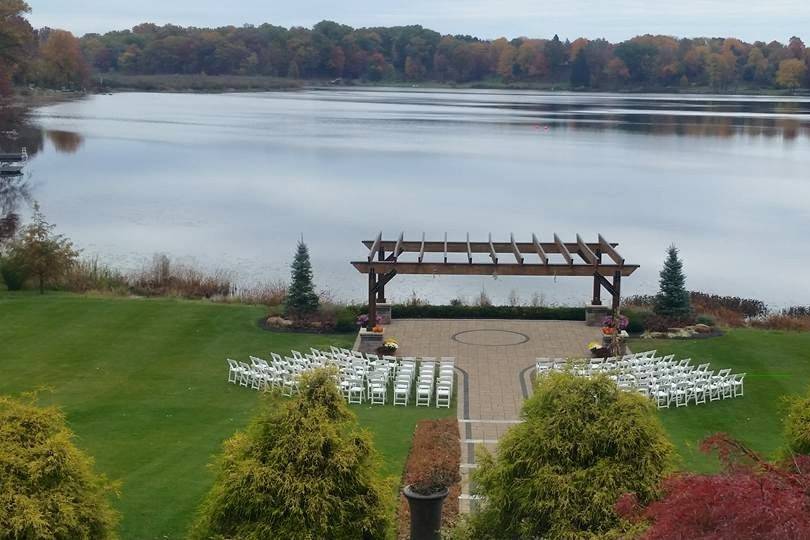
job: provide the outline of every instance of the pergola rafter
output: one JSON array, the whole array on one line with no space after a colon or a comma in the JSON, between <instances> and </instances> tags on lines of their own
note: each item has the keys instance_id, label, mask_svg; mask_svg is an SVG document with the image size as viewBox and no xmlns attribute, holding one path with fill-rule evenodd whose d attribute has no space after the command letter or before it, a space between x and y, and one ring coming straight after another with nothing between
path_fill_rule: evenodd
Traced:
<instances>
[{"instance_id":1,"label":"pergola rafter","mask_svg":"<svg viewBox=\"0 0 810 540\"><path fill-rule=\"evenodd\" d=\"M600 233L597 242L585 242L579 234L574 242L563 242L557 234L553 234L553 242L541 242L534 233L531 242L517 242L511 233L508 242L494 242L491 233L487 241L471 241L468 233L465 241L449 241L446 232L443 241L427 241L424 232L420 241L406 241L402 232L396 240L384 240L381 233L373 240L362 241L369 251L366 261L355 261L351 264L360 272L369 275L369 328L374 325L376 318L376 303L385 301L385 285L398 274L426 275L496 275L535 276L574 276L593 277L593 305L601 305L601 289L605 288L612 297L614 310L619 307L621 288L621 278L631 275L639 266L626 263L616 250L617 244L608 242ZM432 253L443 254L443 258L432 262L427 255ZM465 258L466 262L448 260L451 253ZM401 260L410 253L415 254L415 260ZM502 262L501 254L509 255L510 262ZM602 255L607 255L611 263L603 264ZM473 256L479 254L480 262Z\"/></svg>"}]
</instances>

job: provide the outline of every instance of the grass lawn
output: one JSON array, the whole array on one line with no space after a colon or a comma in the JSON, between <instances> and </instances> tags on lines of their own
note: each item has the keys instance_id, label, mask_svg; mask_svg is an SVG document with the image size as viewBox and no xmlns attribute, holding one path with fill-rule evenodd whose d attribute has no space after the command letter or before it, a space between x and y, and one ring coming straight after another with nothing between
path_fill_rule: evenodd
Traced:
<instances>
[{"instance_id":1,"label":"grass lawn","mask_svg":"<svg viewBox=\"0 0 810 540\"><path fill-rule=\"evenodd\" d=\"M745 380L745 395L740 398L677 409L661 410L662 421L679 451L683 468L701 472L718 470L718 463L715 457L702 454L697 447L703 438L716 432L725 432L744 442L755 450L767 456L773 456L783 443L782 420L784 413L783 396L806 393L810 384L810 333L740 329L730 331L723 337L697 340L635 340L630 345L634 351L658 350L661 354L676 354L678 358L692 358L692 364L711 362L710 370L730 368L736 373L747 373Z\"/></svg>"},{"instance_id":2,"label":"grass lawn","mask_svg":"<svg viewBox=\"0 0 810 540\"><path fill-rule=\"evenodd\" d=\"M0 335L2 371L0 393L13 394L43 388L39 401L62 406L77 437L77 444L95 458L97 470L122 483L122 492L116 507L122 512L121 537L127 539L183 538L198 505L213 480L207 466L223 440L245 425L259 403L257 392L227 384L226 357L245 359L249 356L332 345L350 346L354 335L307 335L261 331L256 323L266 308L161 299L98 298L56 294L14 294L0 292ZM384 460L386 474L400 476L408 452L415 423L418 419L455 416L453 409L352 406L362 424L370 429Z\"/></svg>"}]
</instances>

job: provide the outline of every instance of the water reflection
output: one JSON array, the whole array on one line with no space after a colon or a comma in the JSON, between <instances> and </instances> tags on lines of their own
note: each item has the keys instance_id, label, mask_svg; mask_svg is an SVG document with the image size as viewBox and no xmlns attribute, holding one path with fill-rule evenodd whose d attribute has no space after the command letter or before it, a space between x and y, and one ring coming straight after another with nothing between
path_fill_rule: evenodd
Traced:
<instances>
[{"instance_id":1,"label":"water reflection","mask_svg":"<svg viewBox=\"0 0 810 540\"><path fill-rule=\"evenodd\" d=\"M47 136L58 152L69 153L74 153L78 151L84 142L84 138L79 134L71 131L55 130L46 130Z\"/></svg>"},{"instance_id":2,"label":"water reflection","mask_svg":"<svg viewBox=\"0 0 810 540\"><path fill-rule=\"evenodd\" d=\"M6 108L0 107L0 153L10 153L19 152L23 147L27 148L28 154L32 157L42 150L43 144L43 136L42 129L32 121L30 109L18 107L10 107Z\"/></svg>"},{"instance_id":3,"label":"water reflection","mask_svg":"<svg viewBox=\"0 0 810 540\"><path fill-rule=\"evenodd\" d=\"M479 91L397 91L396 99L384 90L325 93L321 97L327 101L381 105L395 101L417 107L456 109L450 115L456 121L505 123L516 126L535 123L559 129L595 131L621 131L650 135L728 138L743 135L791 140L801 136L810 137L810 98L782 97L734 97L687 95L680 96L658 95L639 96L610 94L523 93ZM443 122L451 119L439 113L425 118L426 122ZM463 115L473 109L475 114Z\"/></svg>"},{"instance_id":4,"label":"water reflection","mask_svg":"<svg viewBox=\"0 0 810 540\"><path fill-rule=\"evenodd\" d=\"M20 221L20 217L18 210L21 203L25 201L30 203L31 199L30 184L28 180L22 175L0 175L0 243L14 236L18 228Z\"/></svg>"}]
</instances>

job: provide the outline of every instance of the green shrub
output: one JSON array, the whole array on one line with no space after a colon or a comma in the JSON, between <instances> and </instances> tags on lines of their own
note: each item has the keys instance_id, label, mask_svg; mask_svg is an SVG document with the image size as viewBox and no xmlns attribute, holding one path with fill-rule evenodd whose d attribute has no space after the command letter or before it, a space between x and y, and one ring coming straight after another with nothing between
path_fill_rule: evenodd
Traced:
<instances>
[{"instance_id":1,"label":"green shrub","mask_svg":"<svg viewBox=\"0 0 810 540\"><path fill-rule=\"evenodd\" d=\"M271 397L244 433L240 432L224 443L224 451L217 465L217 479L201 508L199 520L192 533L193 538L215 539L238 538L242 540L280 538L295 540L335 539L344 540L385 538L390 528L393 487L380 479L378 458L367 432L361 430L337 388L331 370L317 370L304 378L300 394L285 403Z\"/></svg>"},{"instance_id":2,"label":"green shrub","mask_svg":"<svg viewBox=\"0 0 810 540\"><path fill-rule=\"evenodd\" d=\"M585 321L585 308L572 307L497 306L485 305L467 306L458 304L444 305L420 305L398 304L392 307L392 317L397 318L476 318L540 320L562 320Z\"/></svg>"},{"instance_id":3,"label":"green shrub","mask_svg":"<svg viewBox=\"0 0 810 540\"><path fill-rule=\"evenodd\" d=\"M613 509L617 499L624 493L634 493L642 504L649 502L658 494L659 483L672 466L673 449L650 401L639 395L620 391L608 377L581 378L558 372L540 379L534 395L524 405L522 415L525 421L509 430L500 442L496 458L484 450L479 455L479 466L473 473L476 493L486 498L482 510L471 517L474 538L575 538L604 535L621 524Z\"/></svg>"},{"instance_id":4,"label":"green shrub","mask_svg":"<svg viewBox=\"0 0 810 540\"><path fill-rule=\"evenodd\" d=\"M21 290L25 284L27 277L27 273L25 267L17 258L7 257L0 260L0 274L8 290L13 291Z\"/></svg>"},{"instance_id":5,"label":"green shrub","mask_svg":"<svg viewBox=\"0 0 810 540\"><path fill-rule=\"evenodd\" d=\"M355 332L358 328L356 322L357 315L356 310L349 307L345 307L338 310L336 314L335 330L338 332Z\"/></svg>"},{"instance_id":6,"label":"green shrub","mask_svg":"<svg viewBox=\"0 0 810 540\"><path fill-rule=\"evenodd\" d=\"M797 397L787 398L787 414L784 420L784 426L788 457L793 454L810 455L810 393L802 397Z\"/></svg>"},{"instance_id":7,"label":"green shrub","mask_svg":"<svg viewBox=\"0 0 810 540\"><path fill-rule=\"evenodd\" d=\"M648 329L648 322L651 316L653 315L651 311L638 309L622 309L621 311L623 315L627 316L629 320L629 324L626 331L631 334L640 334Z\"/></svg>"},{"instance_id":8,"label":"green shrub","mask_svg":"<svg viewBox=\"0 0 810 540\"><path fill-rule=\"evenodd\" d=\"M109 497L114 488L104 477L93 472L93 461L72 444L73 434L65 425L64 415L54 407L43 408L35 406L33 398L21 400L0 396L0 539L98 539L113 538L118 516L110 507Z\"/></svg>"},{"instance_id":9,"label":"green shrub","mask_svg":"<svg viewBox=\"0 0 810 540\"><path fill-rule=\"evenodd\" d=\"M716 326L716 320L709 315L702 314L697 316L695 320L696 324L702 324L708 326Z\"/></svg>"}]
</instances>

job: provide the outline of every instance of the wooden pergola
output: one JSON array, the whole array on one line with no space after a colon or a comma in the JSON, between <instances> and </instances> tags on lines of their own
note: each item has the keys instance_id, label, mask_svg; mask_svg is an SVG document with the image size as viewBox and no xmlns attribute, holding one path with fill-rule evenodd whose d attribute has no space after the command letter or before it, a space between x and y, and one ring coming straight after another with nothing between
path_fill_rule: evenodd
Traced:
<instances>
[{"instance_id":1,"label":"wooden pergola","mask_svg":"<svg viewBox=\"0 0 810 540\"><path fill-rule=\"evenodd\" d=\"M575 242L564 242L554 233L552 242L543 242L533 233L530 242L517 242L512 233L508 242L494 242L490 233L488 241L471 241L468 233L465 241L448 241L447 233L441 241L427 241L423 233L421 241L406 241L402 232L396 240L384 240L380 232L375 239L362 242L369 249L367 260L350 263L360 272L368 275L369 330L375 325L378 303L385 303L385 287L397 274L531 276L568 276L593 277L593 305L601 305L601 289L605 288L612 297L613 310L617 309L620 302L622 277L631 275L639 266L627 264L616 249L619 244L609 242L600 234L597 242L586 243L578 234ZM466 254L466 262L449 261L449 254ZM484 262L474 259L473 254L486 254ZM443 258L432 260L426 254L443 254Z\"/></svg>"}]
</instances>

